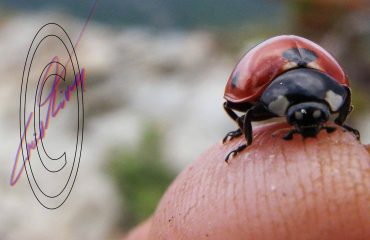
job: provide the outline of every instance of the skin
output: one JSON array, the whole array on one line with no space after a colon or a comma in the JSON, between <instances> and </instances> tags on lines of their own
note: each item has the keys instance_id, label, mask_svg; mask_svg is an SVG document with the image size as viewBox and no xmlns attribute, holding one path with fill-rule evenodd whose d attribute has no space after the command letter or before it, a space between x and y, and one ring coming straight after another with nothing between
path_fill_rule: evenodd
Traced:
<instances>
[{"instance_id":1,"label":"skin","mask_svg":"<svg viewBox=\"0 0 370 240\"><path fill-rule=\"evenodd\" d=\"M151 225L151 219L149 219L142 223L138 226L126 236L125 240L147 240L148 238Z\"/></svg>"},{"instance_id":2,"label":"skin","mask_svg":"<svg viewBox=\"0 0 370 240\"><path fill-rule=\"evenodd\" d=\"M201 239L224 240L272 239L277 240L298 239L317 240L336 239L366 240L370 238L370 147L362 145L350 132L344 132L340 127L331 135L322 130L317 137L304 139L299 135L295 135L292 141L285 141L281 137L291 128L284 123L275 123L254 129L254 141L252 145L230 160L228 165L224 162L225 154L246 141L241 137L224 144L218 143L203 154L180 174L165 193L152 218L131 232L125 240L188 240Z\"/></svg>"}]
</instances>

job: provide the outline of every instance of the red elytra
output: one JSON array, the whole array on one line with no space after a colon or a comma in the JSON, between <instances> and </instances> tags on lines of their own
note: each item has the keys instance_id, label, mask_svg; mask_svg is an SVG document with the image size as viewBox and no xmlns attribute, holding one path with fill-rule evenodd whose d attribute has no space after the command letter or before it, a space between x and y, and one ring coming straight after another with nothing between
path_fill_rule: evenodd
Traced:
<instances>
[{"instance_id":1,"label":"red elytra","mask_svg":"<svg viewBox=\"0 0 370 240\"><path fill-rule=\"evenodd\" d=\"M308 52L312 59L309 61L304 62L305 67L316 69L325 73L332 77L339 83L345 86L349 85L348 80L343 70L331 54L315 43L304 38L292 35L284 35L271 38L257 45L244 55L232 72L228 80L225 90L224 98L228 101L235 103L252 102L257 102L265 89L279 75L289 70L299 67L299 63L295 61L286 57L296 50L298 57L304 58L301 53L302 50Z\"/></svg>"}]
</instances>

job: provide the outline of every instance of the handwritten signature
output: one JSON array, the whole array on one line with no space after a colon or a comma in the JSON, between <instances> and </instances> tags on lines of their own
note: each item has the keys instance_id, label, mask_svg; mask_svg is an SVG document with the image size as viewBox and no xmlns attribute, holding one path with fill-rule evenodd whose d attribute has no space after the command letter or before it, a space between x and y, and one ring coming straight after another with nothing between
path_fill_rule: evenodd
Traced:
<instances>
[{"instance_id":1,"label":"handwritten signature","mask_svg":"<svg viewBox=\"0 0 370 240\"><path fill-rule=\"evenodd\" d=\"M52 60L44 72L42 79L42 86L43 86L50 75L50 71L54 66L54 74L53 72L54 79L49 93L45 99L41 102L41 94L43 87L39 88L42 89L37 93L38 107L47 109L44 121L40 120L39 132L38 136L35 136L32 141L26 142L26 135L31 123L34 118L34 112L29 113L21 139L16 153L13 167L11 175L10 183L12 186L16 184L24 171L26 163L31 157L32 150L36 149L38 142L45 138L47 130L49 127L50 119L55 118L61 110L65 108L67 103L69 102L74 91L80 86L83 92L85 89L85 84L86 76L84 67L74 77L74 81L63 90L58 89L60 84L65 75L65 68L61 68L60 66L58 57L56 55ZM22 164L16 175L22 152L21 146L26 143L26 155ZM63 94L62 100L58 101L59 92Z\"/></svg>"}]
</instances>

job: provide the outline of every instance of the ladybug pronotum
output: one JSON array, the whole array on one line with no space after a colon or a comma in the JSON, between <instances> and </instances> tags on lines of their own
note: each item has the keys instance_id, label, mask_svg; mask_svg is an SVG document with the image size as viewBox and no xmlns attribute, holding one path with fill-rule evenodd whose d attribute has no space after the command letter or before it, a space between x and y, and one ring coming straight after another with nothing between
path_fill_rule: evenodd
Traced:
<instances>
[{"instance_id":1,"label":"ladybug pronotum","mask_svg":"<svg viewBox=\"0 0 370 240\"><path fill-rule=\"evenodd\" d=\"M294 127L284 135L284 139L289 140L296 134L300 134L304 137L315 137L323 128L329 133L335 131L335 127L325 125L331 116L337 114L334 123L354 133L358 139L360 135L356 129L344 124L346 118L353 108L351 104L351 93L347 77L338 63L327 51L315 43L304 38L292 35L284 35L271 38L257 45L244 55L231 74L226 85L224 97L226 101L223 106L227 113L237 124L239 129L229 132L225 137L223 141L245 134L246 144L242 144L227 155L225 161L232 155L239 153L252 143L253 135L251 122L265 120L277 117L286 117L288 123ZM233 110L244 113L242 116L237 115Z\"/></svg>"}]
</instances>

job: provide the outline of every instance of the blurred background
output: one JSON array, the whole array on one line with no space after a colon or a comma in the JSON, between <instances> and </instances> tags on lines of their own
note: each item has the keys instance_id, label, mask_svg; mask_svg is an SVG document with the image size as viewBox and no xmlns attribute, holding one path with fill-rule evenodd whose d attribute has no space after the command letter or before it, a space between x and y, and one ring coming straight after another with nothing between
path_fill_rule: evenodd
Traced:
<instances>
[{"instance_id":1,"label":"blurred background","mask_svg":"<svg viewBox=\"0 0 370 240\"><path fill-rule=\"evenodd\" d=\"M296 34L317 42L334 55L350 77L355 108L348 121L350 125L360 130L363 144L370 143L370 113L369 109L370 65L370 3L366 0L267 0L263 1L241 0L203 0L164 0L160 1L112 0L99 2L94 16L83 35L76 49L80 67L86 68L84 144L78 177L71 195L62 207L52 211L44 209L36 200L31 191L25 173L13 187L9 183L19 140L18 116L19 96L24 62L33 37L41 26L49 22L56 22L63 26L75 44L95 1L0 0L0 54L1 58L0 105L0 129L2 137L0 147L0 240L35 239L39 240L60 239L120 239L132 227L150 216L164 191L177 174L182 169L208 148L222 139L223 135L236 127L222 109L224 86L234 66L245 52L260 41L275 35ZM53 121L54 131L46 136L45 141L73 141L74 128L70 129L68 124L76 119L74 110L64 111L58 117L58 122ZM53 48L48 47L45 54L52 52Z\"/></svg>"}]
</instances>

